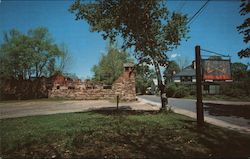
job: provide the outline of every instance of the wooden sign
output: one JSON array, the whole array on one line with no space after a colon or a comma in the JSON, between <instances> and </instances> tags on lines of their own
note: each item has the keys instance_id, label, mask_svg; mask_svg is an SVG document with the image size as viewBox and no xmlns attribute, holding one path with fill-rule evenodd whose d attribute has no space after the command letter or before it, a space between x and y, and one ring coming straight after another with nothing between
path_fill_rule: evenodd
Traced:
<instances>
[{"instance_id":1,"label":"wooden sign","mask_svg":"<svg viewBox=\"0 0 250 159\"><path fill-rule=\"evenodd\" d=\"M232 79L231 74L230 64L230 60L216 59L203 59L202 62L202 68L203 80L230 80Z\"/></svg>"}]
</instances>

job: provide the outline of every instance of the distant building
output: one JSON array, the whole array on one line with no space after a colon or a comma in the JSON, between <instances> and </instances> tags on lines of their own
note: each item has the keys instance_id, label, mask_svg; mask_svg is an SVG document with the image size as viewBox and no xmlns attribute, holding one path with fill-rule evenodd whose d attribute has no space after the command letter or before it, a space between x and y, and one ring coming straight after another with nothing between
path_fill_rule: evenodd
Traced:
<instances>
[{"instance_id":1,"label":"distant building","mask_svg":"<svg viewBox=\"0 0 250 159\"><path fill-rule=\"evenodd\" d=\"M176 83L180 83L185 85L189 87L194 90L196 89L196 76L195 61L193 61L193 63L185 68L180 72L176 74L174 74L173 78L173 82ZM202 88L203 88L203 94L219 94L220 92L220 86L222 82L219 82L211 80L209 81L204 81Z\"/></svg>"},{"instance_id":2,"label":"distant building","mask_svg":"<svg viewBox=\"0 0 250 159\"><path fill-rule=\"evenodd\" d=\"M188 66L182 70L182 71L178 73L173 75L173 82L178 83L178 82L185 83L189 83L196 82L196 75L194 65L194 61L193 64Z\"/></svg>"}]
</instances>

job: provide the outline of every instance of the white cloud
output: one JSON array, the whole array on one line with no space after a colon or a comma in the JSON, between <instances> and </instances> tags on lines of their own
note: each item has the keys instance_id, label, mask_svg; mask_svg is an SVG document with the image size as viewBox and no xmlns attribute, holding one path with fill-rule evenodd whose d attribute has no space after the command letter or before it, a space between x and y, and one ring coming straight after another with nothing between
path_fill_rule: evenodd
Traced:
<instances>
[{"instance_id":1,"label":"white cloud","mask_svg":"<svg viewBox=\"0 0 250 159\"><path fill-rule=\"evenodd\" d=\"M175 54L171 54L170 58L174 58L178 56L180 56L180 54L174 53Z\"/></svg>"}]
</instances>

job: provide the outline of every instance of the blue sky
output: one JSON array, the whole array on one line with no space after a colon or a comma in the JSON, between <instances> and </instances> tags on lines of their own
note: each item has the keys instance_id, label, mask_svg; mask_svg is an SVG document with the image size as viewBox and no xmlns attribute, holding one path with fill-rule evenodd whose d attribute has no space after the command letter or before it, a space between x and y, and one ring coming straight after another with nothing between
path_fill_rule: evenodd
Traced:
<instances>
[{"instance_id":1,"label":"blue sky","mask_svg":"<svg viewBox=\"0 0 250 159\"><path fill-rule=\"evenodd\" d=\"M101 54L105 52L106 48L106 41L103 40L100 34L91 32L90 33L88 24L84 21L74 21L74 15L67 11L72 1L64 1L60 0L48 1L10 1L2 0L0 4L0 43L2 43L2 38L3 32L9 31L10 29L15 28L25 33L31 28L35 28L40 26L47 27L52 35L56 43L65 43L67 46L71 55L72 59L67 71L84 78L91 77L93 73L91 71L92 65L97 64ZM228 54L232 56L232 62L240 62L245 63L250 62L250 59L239 59L236 52L248 46L243 42L243 36L237 33L236 27L241 24L246 17L239 16L239 11L240 1L229 0L227 1L210 1L202 14L191 23L190 27L190 31L188 35L190 38L186 41L182 41L180 46L168 54L171 59L176 59L177 57L186 58L190 61L194 59L194 49L195 45L199 45L203 48L209 50L225 54ZM168 1L168 8L171 10L178 10L190 17L206 2L204 1L189 1Z\"/></svg>"}]
</instances>

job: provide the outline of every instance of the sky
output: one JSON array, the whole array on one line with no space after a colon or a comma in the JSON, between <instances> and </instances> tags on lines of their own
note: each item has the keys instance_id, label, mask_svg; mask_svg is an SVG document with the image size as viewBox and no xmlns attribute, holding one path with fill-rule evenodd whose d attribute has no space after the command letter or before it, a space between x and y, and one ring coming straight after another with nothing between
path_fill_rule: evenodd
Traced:
<instances>
[{"instance_id":1,"label":"sky","mask_svg":"<svg viewBox=\"0 0 250 159\"><path fill-rule=\"evenodd\" d=\"M103 40L101 34L90 32L90 26L84 21L75 21L75 15L68 11L69 6L74 2L72 1L54 0L33 0L20 1L8 0L0 0L0 45L3 41L3 33L8 31L13 28L17 29L23 33L27 33L28 29L33 29L39 27L47 27L53 38L58 45L64 43L68 48L71 57L71 61L68 66L66 72L75 73L78 77L86 79L92 77L93 73L90 69L100 60L101 54L105 53L107 44L106 40ZM189 25L190 32L188 34L189 38L187 41L183 40L178 48L172 51L167 53L171 60L175 60L179 58L185 58L191 62L194 58L194 49L196 45L200 45L202 49L204 49L232 56L231 57L232 62L241 62L246 64L250 62L249 58L240 59L236 53L247 46L243 41L243 36L237 32L236 27L242 23L246 17L240 16L239 12L240 8L240 2L235 0L215 0L209 2L202 13ZM193 1L189 0L185 1L174 1L172 0L167 2L170 11L178 11L191 17L196 13L205 2L197 0ZM201 52L202 55L208 55L207 53Z\"/></svg>"}]
</instances>

